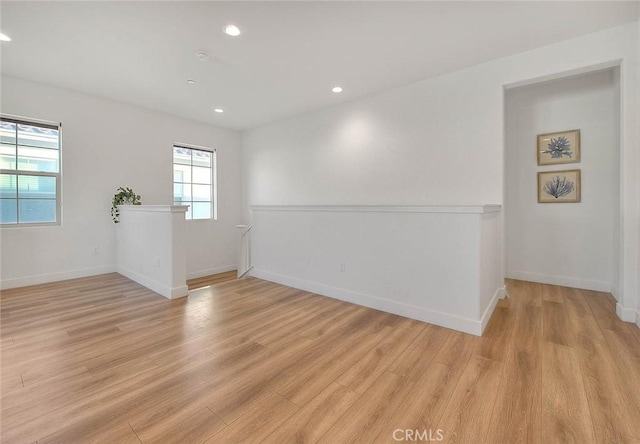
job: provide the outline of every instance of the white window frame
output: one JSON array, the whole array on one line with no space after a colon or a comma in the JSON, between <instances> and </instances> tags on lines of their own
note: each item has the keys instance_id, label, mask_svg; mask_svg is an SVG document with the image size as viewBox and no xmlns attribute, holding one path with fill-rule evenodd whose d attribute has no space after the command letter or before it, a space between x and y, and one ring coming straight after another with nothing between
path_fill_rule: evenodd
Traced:
<instances>
[{"instance_id":1,"label":"white window frame","mask_svg":"<svg viewBox=\"0 0 640 444\"><path fill-rule=\"evenodd\" d=\"M18 176L35 176L54 177L56 180L56 222L19 222L19 210L17 211L17 223L0 223L0 229L9 228L19 228L42 227L62 226L62 127L62 123L4 114L0 114L0 119L11 122L21 124L44 127L55 127L58 131L58 172L46 172L22 170L17 169L0 169L0 174L16 175L16 186L18 186ZM17 153L18 140L16 136L16 157ZM16 193L17 204L19 205L20 199Z\"/></svg>"},{"instance_id":2,"label":"white window frame","mask_svg":"<svg viewBox=\"0 0 640 444\"><path fill-rule=\"evenodd\" d=\"M173 152L174 148L179 148L198 151L202 151L211 153L211 203L211 214L209 218L205 218L193 219L193 208L191 208L191 218L185 220L194 222L205 221L214 221L218 219L218 213L217 208L218 204L217 193L217 156L216 149L189 144L181 143L174 143L171 150L172 162L172 202L175 202L175 197L173 187L176 183L173 174L173 168L175 164L173 157ZM190 182L193 186L193 173ZM199 184L203 186L207 184ZM194 203L193 199L190 203ZM191 166L193 169L193 164Z\"/></svg>"}]
</instances>

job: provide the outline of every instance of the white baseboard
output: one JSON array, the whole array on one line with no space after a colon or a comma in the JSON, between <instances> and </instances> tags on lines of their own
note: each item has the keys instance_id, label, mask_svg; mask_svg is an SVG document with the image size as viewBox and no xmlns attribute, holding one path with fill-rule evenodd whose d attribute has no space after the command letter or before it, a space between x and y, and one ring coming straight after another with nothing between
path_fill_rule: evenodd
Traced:
<instances>
[{"instance_id":1,"label":"white baseboard","mask_svg":"<svg viewBox=\"0 0 640 444\"><path fill-rule=\"evenodd\" d=\"M619 301L619 291L617 287L616 286L612 286L610 292L616 301Z\"/></svg>"},{"instance_id":2,"label":"white baseboard","mask_svg":"<svg viewBox=\"0 0 640 444\"><path fill-rule=\"evenodd\" d=\"M636 324L639 329L640 327L640 311L637 311L636 314Z\"/></svg>"},{"instance_id":3,"label":"white baseboard","mask_svg":"<svg viewBox=\"0 0 640 444\"><path fill-rule=\"evenodd\" d=\"M637 312L633 309L629 309L624 307L619 304L621 303L616 303L616 313L618 317L619 318L623 321L628 322L637 322Z\"/></svg>"},{"instance_id":4,"label":"white baseboard","mask_svg":"<svg viewBox=\"0 0 640 444\"><path fill-rule=\"evenodd\" d=\"M187 279L193 279L217 274L236 270L238 266L234 265L230 265L221 267L193 272L187 273Z\"/></svg>"},{"instance_id":5,"label":"white baseboard","mask_svg":"<svg viewBox=\"0 0 640 444\"><path fill-rule=\"evenodd\" d=\"M511 279L521 280L546 284L562 286L604 292L611 292L612 288L611 282L559 276L555 276L543 274L520 271L507 271L507 277Z\"/></svg>"},{"instance_id":6,"label":"white baseboard","mask_svg":"<svg viewBox=\"0 0 640 444\"><path fill-rule=\"evenodd\" d=\"M495 307L500 296L503 292L499 289L494 295L484 315L482 320L475 320L462 317L453 314L441 312L368 295L323 284L281 275L253 268L250 273L251 276L321 295L405 317L414 319L478 336L482 335L483 330Z\"/></svg>"},{"instance_id":7,"label":"white baseboard","mask_svg":"<svg viewBox=\"0 0 640 444\"><path fill-rule=\"evenodd\" d=\"M116 271L120 274L132 280L169 299L174 299L187 296L188 294L188 288L186 284L178 287L171 287L156 281L152 279L134 272L127 268L122 266L118 266Z\"/></svg>"},{"instance_id":8,"label":"white baseboard","mask_svg":"<svg viewBox=\"0 0 640 444\"><path fill-rule=\"evenodd\" d=\"M113 264L107 266L95 267L69 271L52 273L8 279L0 281L0 289L4 290L8 289L28 286L49 283L103 274L116 272L116 268Z\"/></svg>"},{"instance_id":9,"label":"white baseboard","mask_svg":"<svg viewBox=\"0 0 640 444\"><path fill-rule=\"evenodd\" d=\"M481 318L481 334L483 333L492 315L499 300L504 298L506 295L506 287L504 286L497 289L492 298Z\"/></svg>"}]
</instances>

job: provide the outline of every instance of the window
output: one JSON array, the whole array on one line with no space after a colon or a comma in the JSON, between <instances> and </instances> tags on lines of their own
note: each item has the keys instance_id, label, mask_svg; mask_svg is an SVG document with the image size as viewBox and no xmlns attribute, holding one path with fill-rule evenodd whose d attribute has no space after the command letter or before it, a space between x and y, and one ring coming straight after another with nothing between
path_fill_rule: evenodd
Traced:
<instances>
[{"instance_id":1,"label":"window","mask_svg":"<svg viewBox=\"0 0 640 444\"><path fill-rule=\"evenodd\" d=\"M28 121L5 117L0 117L0 222L3 226L35 224L60 224L60 125Z\"/></svg>"},{"instance_id":2,"label":"window","mask_svg":"<svg viewBox=\"0 0 640 444\"><path fill-rule=\"evenodd\" d=\"M175 145L173 149L174 193L174 205L190 205L186 215L186 219L216 219L215 184L216 164L215 151L211 151Z\"/></svg>"}]
</instances>

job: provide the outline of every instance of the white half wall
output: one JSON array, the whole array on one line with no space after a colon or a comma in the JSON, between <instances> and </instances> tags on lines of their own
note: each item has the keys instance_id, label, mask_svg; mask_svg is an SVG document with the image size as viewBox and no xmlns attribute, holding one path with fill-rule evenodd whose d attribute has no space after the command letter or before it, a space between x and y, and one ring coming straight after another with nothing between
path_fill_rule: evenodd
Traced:
<instances>
[{"instance_id":1,"label":"white half wall","mask_svg":"<svg viewBox=\"0 0 640 444\"><path fill-rule=\"evenodd\" d=\"M188 290L186 283L187 276L186 233L186 225L185 214L188 206L154 205L123 205L119 207L120 217L116 228L117 272L170 299L187 296Z\"/></svg>"},{"instance_id":2,"label":"white half wall","mask_svg":"<svg viewBox=\"0 0 640 444\"><path fill-rule=\"evenodd\" d=\"M503 290L500 262L500 206L479 205L442 207L428 206L402 207L387 206L253 206L252 250L253 268L250 275L339 299L477 335L481 334Z\"/></svg>"},{"instance_id":3,"label":"white half wall","mask_svg":"<svg viewBox=\"0 0 640 444\"><path fill-rule=\"evenodd\" d=\"M241 166L240 133L121 103L11 77L1 76L1 113L62 123L62 225L50 227L12 227L0 229L1 246L0 285L5 288L35 284L115 271L116 258L115 243L115 226L110 217L111 198L119 186L129 186L142 196L143 204L160 205L172 204L172 147L174 143L184 143L216 149L218 170L218 221L188 221L186 237L188 277L236 268L236 226L241 220ZM99 254L91 254L97 246Z\"/></svg>"},{"instance_id":4,"label":"white half wall","mask_svg":"<svg viewBox=\"0 0 640 444\"><path fill-rule=\"evenodd\" d=\"M506 217L507 277L537 282L610 292L618 288L619 272L618 262L620 201L619 118L619 92L617 85L618 69L609 69L598 72L506 90L505 102L506 154ZM579 128L581 136L581 157L578 163L538 166L536 156L536 135ZM581 203L543 204L537 203L537 173L579 168L581 172Z\"/></svg>"},{"instance_id":5,"label":"white half wall","mask_svg":"<svg viewBox=\"0 0 640 444\"><path fill-rule=\"evenodd\" d=\"M637 293L636 304L636 324L640 329L640 271L637 275L637 284L636 289ZM635 79L636 85L640 83L640 20L638 26L637 38L638 42L636 50L637 51L636 58L638 66ZM636 219L637 225L640 226L640 191L637 194L637 215L638 219ZM640 87L636 87L636 93L637 99L636 101L638 113L640 115ZM635 253L637 253L636 266L640 268L640 246ZM640 155L638 155L636 159L638 166L639 171L640 169ZM640 129L638 129L636 124L636 131L638 135L638 139L640 139ZM640 186L640 173L638 173L639 178L635 186ZM640 233L635 241L640 242ZM640 146L640 141L639 144L635 146ZM624 199L620 200L624 202ZM624 228L621 223L621 227Z\"/></svg>"},{"instance_id":6,"label":"white half wall","mask_svg":"<svg viewBox=\"0 0 640 444\"><path fill-rule=\"evenodd\" d=\"M396 205L434 204L464 204L470 202L504 203L504 89L619 65L621 96L620 179L621 183L620 264L622 275L619 299L625 308L638 308L639 266L640 151L638 93L639 84L638 65L639 26L636 22L540 48L287 119L243 133L244 218L249 222L251 205L389 204Z\"/></svg>"}]
</instances>

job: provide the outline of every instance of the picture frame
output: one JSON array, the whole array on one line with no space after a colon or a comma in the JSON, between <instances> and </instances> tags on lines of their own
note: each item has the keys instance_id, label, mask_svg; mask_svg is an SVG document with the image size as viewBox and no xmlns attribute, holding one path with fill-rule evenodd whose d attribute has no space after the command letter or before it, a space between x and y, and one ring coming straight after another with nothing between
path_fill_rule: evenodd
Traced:
<instances>
[{"instance_id":1,"label":"picture frame","mask_svg":"<svg viewBox=\"0 0 640 444\"><path fill-rule=\"evenodd\" d=\"M538 203L579 203L581 200L581 170L575 169L573 170L549 171L537 172Z\"/></svg>"},{"instance_id":2,"label":"picture frame","mask_svg":"<svg viewBox=\"0 0 640 444\"><path fill-rule=\"evenodd\" d=\"M571 130L551 133L541 134L537 136L536 152L538 165L550 165L572 163L579 163L581 155L580 142L580 129Z\"/></svg>"}]
</instances>

